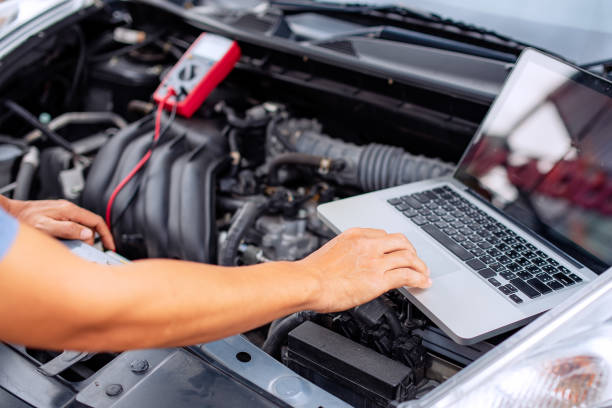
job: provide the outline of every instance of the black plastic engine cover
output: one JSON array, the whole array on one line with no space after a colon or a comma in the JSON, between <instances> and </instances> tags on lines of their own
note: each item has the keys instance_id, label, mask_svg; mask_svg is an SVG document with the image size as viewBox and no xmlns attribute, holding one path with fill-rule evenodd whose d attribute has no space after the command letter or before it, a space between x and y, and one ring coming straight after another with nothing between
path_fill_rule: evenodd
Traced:
<instances>
[{"instance_id":1,"label":"black plastic engine cover","mask_svg":"<svg viewBox=\"0 0 612 408\"><path fill-rule=\"evenodd\" d=\"M153 149L151 157L146 164L117 195L112 208L112 231L116 241L118 251L129 258L155 257L176 258L209 263L216 259L215 195L217 175L229 163L226 142L220 132L206 123L199 127L197 118L185 123L178 119L173 122ZM103 216L108 202L114 189L130 172L152 146L154 121L152 115L117 133L98 153L89 173L82 199L83 206ZM167 116L162 119L162 129L166 126Z\"/></svg>"}]
</instances>

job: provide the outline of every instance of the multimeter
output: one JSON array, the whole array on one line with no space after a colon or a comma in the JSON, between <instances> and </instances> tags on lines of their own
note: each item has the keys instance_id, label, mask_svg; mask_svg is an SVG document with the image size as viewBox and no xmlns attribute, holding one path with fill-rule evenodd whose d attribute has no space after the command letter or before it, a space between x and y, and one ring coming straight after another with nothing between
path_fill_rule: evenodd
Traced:
<instances>
[{"instance_id":1,"label":"multimeter","mask_svg":"<svg viewBox=\"0 0 612 408\"><path fill-rule=\"evenodd\" d=\"M236 42L224 37L209 33L204 33L199 36L162 81L152 97L159 104L165 101L165 109L176 109L177 114L189 118L202 104L210 93L231 71L240 57L241 53L239 46ZM170 89L174 89L174 95L169 96Z\"/></svg>"}]
</instances>

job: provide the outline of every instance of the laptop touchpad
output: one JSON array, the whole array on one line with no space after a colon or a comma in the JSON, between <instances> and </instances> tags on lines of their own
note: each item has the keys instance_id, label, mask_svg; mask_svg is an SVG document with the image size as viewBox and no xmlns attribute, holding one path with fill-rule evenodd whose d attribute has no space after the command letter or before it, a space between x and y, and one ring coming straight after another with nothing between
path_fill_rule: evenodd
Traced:
<instances>
[{"instance_id":1,"label":"laptop touchpad","mask_svg":"<svg viewBox=\"0 0 612 408\"><path fill-rule=\"evenodd\" d=\"M411 237L410 240L414 246L419 257L426 263L430 270L430 277L433 278L439 277L459 270L459 266L452 259L450 255L446 254L444 249L437 247L426 240L415 237Z\"/></svg>"}]
</instances>

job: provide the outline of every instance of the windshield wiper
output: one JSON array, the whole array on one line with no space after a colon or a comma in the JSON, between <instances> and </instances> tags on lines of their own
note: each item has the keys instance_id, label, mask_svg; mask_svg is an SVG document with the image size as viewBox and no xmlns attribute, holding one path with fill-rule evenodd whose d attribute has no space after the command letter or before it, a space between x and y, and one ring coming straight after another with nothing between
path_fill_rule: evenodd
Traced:
<instances>
[{"instance_id":1,"label":"windshield wiper","mask_svg":"<svg viewBox=\"0 0 612 408\"><path fill-rule=\"evenodd\" d=\"M354 3L342 3L322 2L310 0L270 0L269 3L285 11L304 12L310 11L317 12L327 12L364 15L399 22L404 22L408 19L418 20L429 25L437 25L444 29L448 27L456 28L465 34L479 34L483 38L475 38L490 43L493 38L500 42L505 46L518 52L524 48L533 46L495 31L442 16L432 12L394 5L377 5ZM457 35L453 30L452 34Z\"/></svg>"}]
</instances>

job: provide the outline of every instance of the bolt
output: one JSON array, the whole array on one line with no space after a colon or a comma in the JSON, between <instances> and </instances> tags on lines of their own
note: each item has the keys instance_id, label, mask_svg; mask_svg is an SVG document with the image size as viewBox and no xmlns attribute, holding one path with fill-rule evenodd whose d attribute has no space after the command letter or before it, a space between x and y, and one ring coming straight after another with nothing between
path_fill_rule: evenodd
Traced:
<instances>
[{"instance_id":1,"label":"bolt","mask_svg":"<svg viewBox=\"0 0 612 408\"><path fill-rule=\"evenodd\" d=\"M105 392L107 396L111 397L115 397L119 395L123 392L123 388L122 385L118 384L111 384L106 387Z\"/></svg>"},{"instance_id":2,"label":"bolt","mask_svg":"<svg viewBox=\"0 0 612 408\"><path fill-rule=\"evenodd\" d=\"M136 374L141 374L145 372L149 369L149 364L147 360L135 360L130 363L130 365L131 371Z\"/></svg>"}]
</instances>

